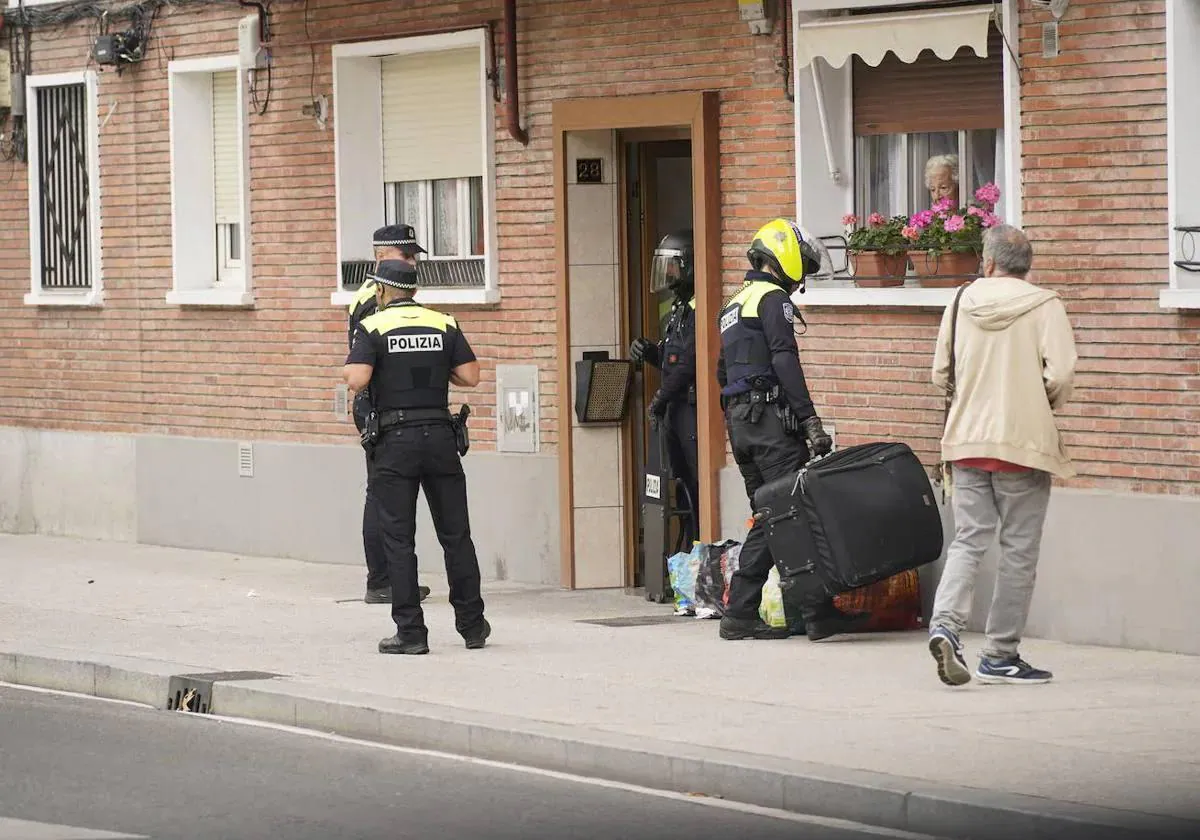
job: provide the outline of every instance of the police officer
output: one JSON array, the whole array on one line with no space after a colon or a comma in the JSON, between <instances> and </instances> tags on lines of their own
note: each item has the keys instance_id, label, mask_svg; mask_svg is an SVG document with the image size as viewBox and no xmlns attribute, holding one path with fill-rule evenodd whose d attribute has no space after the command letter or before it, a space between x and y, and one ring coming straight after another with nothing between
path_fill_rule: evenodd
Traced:
<instances>
[{"instance_id":1,"label":"police officer","mask_svg":"<svg viewBox=\"0 0 1200 840\"><path fill-rule=\"evenodd\" d=\"M673 475L685 482L692 510L683 545L690 545L696 537L699 511L697 448L694 267L693 235L690 229L667 234L659 243L653 255L650 277L650 290L655 294L670 290L674 297L662 340L656 344L643 337L635 338L630 347L630 357L637 362L644 362L661 370L660 384L649 405L650 427L655 430L666 419L668 458Z\"/></svg>"},{"instance_id":2,"label":"police officer","mask_svg":"<svg viewBox=\"0 0 1200 840\"><path fill-rule=\"evenodd\" d=\"M733 453L752 504L755 492L764 484L801 469L813 454L825 455L833 445L816 413L798 356L791 294L804 290L805 275L816 273L829 258L823 245L789 220L775 219L758 230L748 251L751 268L740 291L731 298L719 315L721 345L717 374ZM732 575L727 610L720 623L720 637L727 640L788 638L790 628L772 628L758 617L762 590L774 562L761 525L753 523L739 556L739 569ZM799 604L806 633L812 642L860 628L867 615L842 613L830 597L822 602Z\"/></svg>"},{"instance_id":3,"label":"police officer","mask_svg":"<svg viewBox=\"0 0 1200 840\"><path fill-rule=\"evenodd\" d=\"M362 530L365 558L368 572L364 601L369 604L391 603L392 593L378 520L377 506L370 493L370 480L365 498ZM417 241L414 229L408 225L390 225L374 230L373 245L377 266L380 260L401 260L413 266L417 264L417 253L428 253ZM373 279L367 279L356 292L348 311L348 342L351 347L358 324L376 310L377 285ZM369 388L355 394L351 413L360 435L370 410L370 395ZM420 597L423 601L431 592L427 586L419 586ZM366 466L370 473L370 461Z\"/></svg>"},{"instance_id":4,"label":"police officer","mask_svg":"<svg viewBox=\"0 0 1200 840\"><path fill-rule=\"evenodd\" d=\"M381 260L373 276L378 286L377 311L359 323L345 369L345 380L356 392L371 385L375 412L367 421L371 492L377 500L392 589L392 615L398 632L378 643L381 654L428 654L427 632L418 593L417 565L414 551L417 492L423 489L443 551L456 627L469 649L483 648L491 632L480 591L480 572L470 531L465 478L459 453L464 451L447 406L449 384L473 388L479 381L479 365L467 339L451 316L418 305L413 299L417 284L416 268L402 261Z\"/></svg>"}]
</instances>

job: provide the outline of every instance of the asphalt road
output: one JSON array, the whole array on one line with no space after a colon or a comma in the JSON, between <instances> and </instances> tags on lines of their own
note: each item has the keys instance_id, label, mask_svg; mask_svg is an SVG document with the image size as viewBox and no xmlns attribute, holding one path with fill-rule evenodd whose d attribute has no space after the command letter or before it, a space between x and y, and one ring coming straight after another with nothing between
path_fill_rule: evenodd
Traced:
<instances>
[{"instance_id":1,"label":"asphalt road","mask_svg":"<svg viewBox=\"0 0 1200 840\"><path fill-rule=\"evenodd\" d=\"M835 826L725 808L510 769L145 708L0 686L0 840L100 840L119 837L168 839L295 840L435 838L439 840L562 840L566 838L655 838L689 840L715 836L745 840L862 840L904 836L880 829Z\"/></svg>"}]
</instances>

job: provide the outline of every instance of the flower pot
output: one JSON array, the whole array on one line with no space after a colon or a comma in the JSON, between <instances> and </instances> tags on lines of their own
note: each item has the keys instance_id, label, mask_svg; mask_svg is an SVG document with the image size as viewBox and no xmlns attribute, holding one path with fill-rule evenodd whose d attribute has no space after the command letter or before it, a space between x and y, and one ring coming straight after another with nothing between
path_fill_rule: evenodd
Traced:
<instances>
[{"instance_id":1,"label":"flower pot","mask_svg":"<svg viewBox=\"0 0 1200 840\"><path fill-rule=\"evenodd\" d=\"M850 256L852 273L856 286L877 288L884 287L894 287L903 285L907 266L907 253L887 254L876 251L851 251Z\"/></svg>"},{"instance_id":2,"label":"flower pot","mask_svg":"<svg viewBox=\"0 0 1200 840\"><path fill-rule=\"evenodd\" d=\"M920 285L927 287L943 288L956 287L978 277L980 258L976 253L948 252L939 253L915 250L909 250L908 255L911 260Z\"/></svg>"}]
</instances>

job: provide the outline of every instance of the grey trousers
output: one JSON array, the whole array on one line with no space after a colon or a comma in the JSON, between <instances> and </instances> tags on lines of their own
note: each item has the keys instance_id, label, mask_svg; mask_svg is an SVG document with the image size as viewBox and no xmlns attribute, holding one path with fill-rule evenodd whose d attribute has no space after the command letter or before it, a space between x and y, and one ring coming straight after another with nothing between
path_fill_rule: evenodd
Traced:
<instances>
[{"instance_id":1,"label":"grey trousers","mask_svg":"<svg viewBox=\"0 0 1200 840\"><path fill-rule=\"evenodd\" d=\"M984 656L995 659L1008 659L1016 656L1027 619L1035 583L1041 541L1051 488L1051 477L1047 472L993 473L972 468L952 466L953 490L952 501L956 530L935 597L931 627L943 627L960 634L965 629L971 610L975 581L980 563L998 530L1000 553L996 586L986 622Z\"/></svg>"}]
</instances>

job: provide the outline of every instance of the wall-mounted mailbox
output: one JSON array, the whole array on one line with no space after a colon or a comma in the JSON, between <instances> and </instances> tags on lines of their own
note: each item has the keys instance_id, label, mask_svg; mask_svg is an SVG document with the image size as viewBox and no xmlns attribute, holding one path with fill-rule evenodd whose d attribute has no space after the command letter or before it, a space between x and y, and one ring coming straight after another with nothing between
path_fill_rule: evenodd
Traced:
<instances>
[{"instance_id":1,"label":"wall-mounted mailbox","mask_svg":"<svg viewBox=\"0 0 1200 840\"><path fill-rule=\"evenodd\" d=\"M575 363L575 413L580 424L603 423L619 423L624 419L628 404L634 364L628 360L610 360L607 350L583 353L583 359Z\"/></svg>"}]
</instances>

